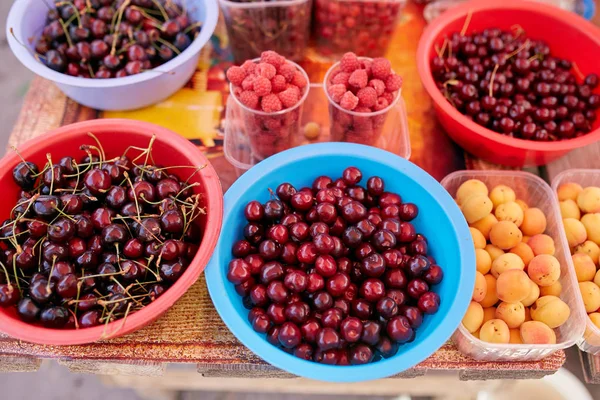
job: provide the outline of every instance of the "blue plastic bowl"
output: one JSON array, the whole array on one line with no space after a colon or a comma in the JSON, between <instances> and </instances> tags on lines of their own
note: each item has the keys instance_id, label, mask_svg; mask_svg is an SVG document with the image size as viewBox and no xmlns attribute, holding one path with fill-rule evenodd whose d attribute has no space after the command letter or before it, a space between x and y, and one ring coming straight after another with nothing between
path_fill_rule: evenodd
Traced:
<instances>
[{"instance_id":1,"label":"blue plastic bowl","mask_svg":"<svg viewBox=\"0 0 600 400\"><path fill-rule=\"evenodd\" d=\"M211 37L218 21L218 6L216 0L177 0L178 3L185 5L193 21L203 21L201 32L187 49L175 58L155 69L131 76L109 79L87 79L56 72L34 58L35 44L45 23L49 5L54 1L36 0L16 0L12 6L7 19L6 32L8 43L15 56L29 69L36 74L55 83L66 95L82 105L101 110L129 110L149 106L165 99L175 93L187 83L197 68L201 50Z\"/></svg>"},{"instance_id":2,"label":"blue plastic bowl","mask_svg":"<svg viewBox=\"0 0 600 400\"><path fill-rule=\"evenodd\" d=\"M265 361L288 372L308 378L336 382L355 382L387 377L401 372L423 361L443 345L460 324L470 302L475 278L475 258L471 236L463 216L452 198L438 182L424 171L408 161L388 152L373 147L344 143L324 143L298 147L275 155L256 165L238 179L225 194L223 227L217 247L205 272L208 288L216 309L227 326L242 343ZM347 166L359 167L365 177L377 175L385 180L386 190L399 193L404 201L416 203L420 210L419 216L413 221L418 232L425 234L428 239L430 251L444 271L444 280L433 288L441 297L440 309L436 314L426 316L412 343L402 345L395 356L378 362L359 366L331 366L299 359L269 344L264 335L256 333L247 319L248 310L244 308L241 297L235 292L234 287L226 278L228 263L232 260L231 250L233 243L243 237L241 231L246 223L243 210L250 200L265 202L270 198L269 188L274 190L281 182L290 182L296 187L310 186L315 178L321 175L339 177Z\"/></svg>"}]
</instances>

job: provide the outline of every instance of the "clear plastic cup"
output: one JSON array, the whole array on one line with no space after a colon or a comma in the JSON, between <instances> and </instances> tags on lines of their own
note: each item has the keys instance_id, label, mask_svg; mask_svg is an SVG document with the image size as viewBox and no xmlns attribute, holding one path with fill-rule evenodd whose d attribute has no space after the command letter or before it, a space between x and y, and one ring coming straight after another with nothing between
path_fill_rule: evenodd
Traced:
<instances>
[{"instance_id":1,"label":"clear plastic cup","mask_svg":"<svg viewBox=\"0 0 600 400\"><path fill-rule=\"evenodd\" d=\"M250 2L237 2L226 0L219 0L220 6L224 16L230 45L236 62L240 63L246 60L258 57L263 51L272 50L294 61L300 61L303 57L310 35L310 24L312 9L312 0L286 0Z\"/></svg>"},{"instance_id":2,"label":"clear plastic cup","mask_svg":"<svg viewBox=\"0 0 600 400\"><path fill-rule=\"evenodd\" d=\"M275 112L266 112L252 109L242 104L234 94L234 89L232 84L230 84L230 93L237 104L239 108L245 131L248 136L251 148L254 156L261 160L277 153L293 147L295 138L300 130L303 105L308 95L310 88L308 75L297 63L287 60L293 65L304 75L307 85L302 96L296 105L290 108ZM252 61L257 63L261 60L255 57Z\"/></svg>"},{"instance_id":3,"label":"clear plastic cup","mask_svg":"<svg viewBox=\"0 0 600 400\"><path fill-rule=\"evenodd\" d=\"M531 207L536 207L542 210L546 216L547 221L546 234L553 238L556 250L555 257L559 260L561 267L561 275L559 279L562 285L562 291L560 298L570 307L570 315L567 321L555 330L558 343L545 345L537 344L498 344L485 342L475 337L461 324L453 336L453 340L461 352L475 359L485 361L537 361L558 351L572 346L580 340L584 332L586 316L580 296L577 279L572 263L568 244L562 228L560 212L556 198L549 185L540 178L530 173L519 171L474 170L470 171L458 171L450 174L443 179L441 184L454 197L459 186L468 179L478 179L484 182L490 189L499 184L507 185L515 191L517 198L521 199Z\"/></svg>"},{"instance_id":4,"label":"clear plastic cup","mask_svg":"<svg viewBox=\"0 0 600 400\"><path fill-rule=\"evenodd\" d=\"M600 187L600 170L588 169L571 169L562 172L556 176L552 181L552 188L555 193L560 185L566 183L577 183L583 187L594 186ZM583 351L596 355L600 354L600 328L593 324L590 318L586 316L586 328L582 338L577 343L579 348ZM577 290L577 296L581 299L581 294Z\"/></svg>"},{"instance_id":5,"label":"clear plastic cup","mask_svg":"<svg viewBox=\"0 0 600 400\"><path fill-rule=\"evenodd\" d=\"M315 17L314 28L316 39L317 51L324 56L335 57L350 51L355 52L358 56L377 57L383 56L386 52L393 34L400 11L406 5L406 0L315 0Z\"/></svg>"},{"instance_id":6,"label":"clear plastic cup","mask_svg":"<svg viewBox=\"0 0 600 400\"><path fill-rule=\"evenodd\" d=\"M401 96L401 90L399 90L391 104L387 107L381 110L367 113L350 111L344 109L332 99L328 92L329 78L334 73L338 71L340 63L338 62L331 67L327 72L325 76L323 85L325 93L329 102L330 126L330 133L333 141L357 143L374 146L377 143L382 134L387 118L391 111L397 104ZM361 57L358 60L370 60L369 58Z\"/></svg>"}]
</instances>

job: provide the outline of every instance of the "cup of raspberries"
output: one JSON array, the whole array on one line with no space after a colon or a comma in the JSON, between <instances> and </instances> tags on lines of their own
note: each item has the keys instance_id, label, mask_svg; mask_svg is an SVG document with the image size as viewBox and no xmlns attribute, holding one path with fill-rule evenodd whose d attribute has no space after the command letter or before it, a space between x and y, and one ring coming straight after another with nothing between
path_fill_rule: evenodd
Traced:
<instances>
[{"instance_id":1,"label":"cup of raspberries","mask_svg":"<svg viewBox=\"0 0 600 400\"><path fill-rule=\"evenodd\" d=\"M341 61L333 65L328 71L324 80L324 88L329 101L330 129L332 140L370 145L375 145L380 137L389 112L397 103L401 94L402 78L391 69L391 63L386 58L373 58L359 57L354 53L349 52L343 55Z\"/></svg>"},{"instance_id":2,"label":"cup of raspberries","mask_svg":"<svg viewBox=\"0 0 600 400\"><path fill-rule=\"evenodd\" d=\"M268 2L255 2L248 0L219 0L220 6L223 13L229 39L229 43L235 60L238 62L259 57L263 50L271 49L294 61L302 60L310 35L310 25L312 6L312 0L283 0Z\"/></svg>"},{"instance_id":3,"label":"cup of raspberries","mask_svg":"<svg viewBox=\"0 0 600 400\"><path fill-rule=\"evenodd\" d=\"M259 58L245 61L242 65L229 68L226 74L230 84L230 92L240 109L245 129L248 136L252 152L256 158L263 159L279 152L293 147L295 138L300 128L303 103L308 95L309 83L308 75L300 66L274 51L264 51Z\"/></svg>"},{"instance_id":4,"label":"cup of raspberries","mask_svg":"<svg viewBox=\"0 0 600 400\"><path fill-rule=\"evenodd\" d=\"M386 52L395 28L397 17L406 0L368 1L324 0L315 0L315 30L317 41L317 48L320 54L331 56L341 55L346 52L353 51L362 56L375 57L382 57Z\"/></svg>"}]
</instances>

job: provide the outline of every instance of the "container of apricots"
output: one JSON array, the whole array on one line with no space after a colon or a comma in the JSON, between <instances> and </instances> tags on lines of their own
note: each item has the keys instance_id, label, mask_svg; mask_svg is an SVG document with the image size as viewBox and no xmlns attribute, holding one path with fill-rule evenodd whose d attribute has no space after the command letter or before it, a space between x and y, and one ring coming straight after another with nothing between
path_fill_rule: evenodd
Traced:
<instances>
[{"instance_id":1,"label":"container of apricots","mask_svg":"<svg viewBox=\"0 0 600 400\"><path fill-rule=\"evenodd\" d=\"M559 350L575 345L584 333L586 316L578 291L577 278L572 265L567 241L563 234L559 208L551 188L540 178L532 174L519 171L460 171L448 175L441 183L455 199L469 224L476 255L476 280L472 301L453 339L460 351L478 360L493 361L532 361L544 358Z\"/></svg>"},{"instance_id":2,"label":"container of apricots","mask_svg":"<svg viewBox=\"0 0 600 400\"><path fill-rule=\"evenodd\" d=\"M600 247L600 170L580 169L565 170L554 178L552 185L558 199L566 240L569 246L574 268L578 281L580 298L587 314L585 332L577 344L582 351L594 354L600 354L600 274L599 269Z\"/></svg>"}]
</instances>

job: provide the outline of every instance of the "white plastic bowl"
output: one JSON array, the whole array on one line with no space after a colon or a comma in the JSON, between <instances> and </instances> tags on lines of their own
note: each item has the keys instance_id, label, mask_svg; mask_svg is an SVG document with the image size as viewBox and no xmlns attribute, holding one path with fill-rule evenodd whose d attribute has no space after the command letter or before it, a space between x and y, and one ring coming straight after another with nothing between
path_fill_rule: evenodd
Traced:
<instances>
[{"instance_id":1,"label":"white plastic bowl","mask_svg":"<svg viewBox=\"0 0 600 400\"><path fill-rule=\"evenodd\" d=\"M10 10L6 26L6 33L10 47L17 58L31 71L44 78L52 81L69 97L81 104L98 110L128 110L140 108L156 103L170 96L186 84L196 69L200 51L213 34L218 18L218 5L216 0L181 0L186 4L192 20L203 22L201 32L188 48L175 58L154 70L147 71L140 74L122 78L104 79L90 79L75 77L54 71L34 58L34 47L45 23L48 10L47 2L40 0L16 0Z\"/></svg>"}]
</instances>

